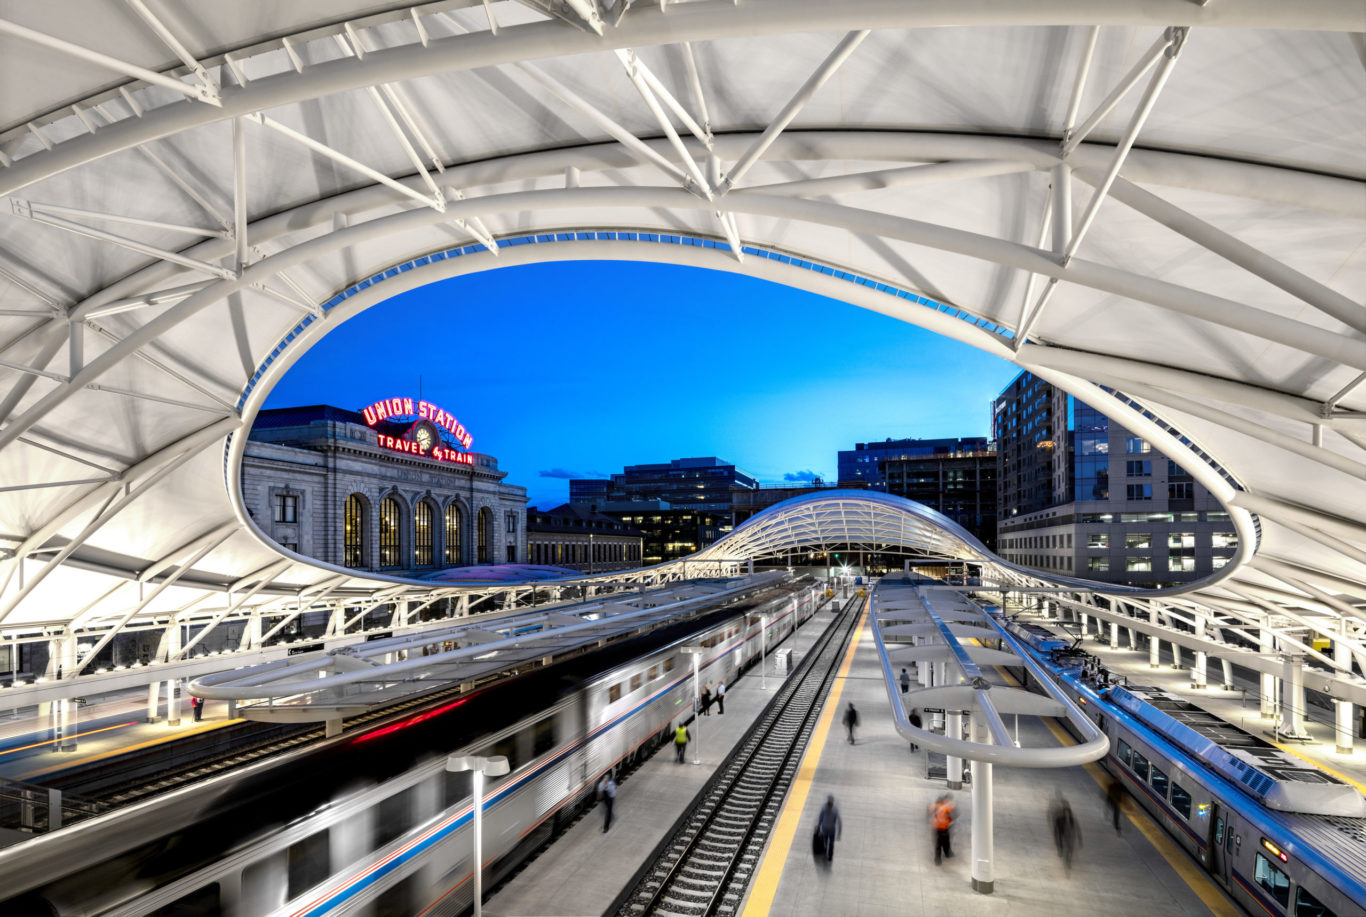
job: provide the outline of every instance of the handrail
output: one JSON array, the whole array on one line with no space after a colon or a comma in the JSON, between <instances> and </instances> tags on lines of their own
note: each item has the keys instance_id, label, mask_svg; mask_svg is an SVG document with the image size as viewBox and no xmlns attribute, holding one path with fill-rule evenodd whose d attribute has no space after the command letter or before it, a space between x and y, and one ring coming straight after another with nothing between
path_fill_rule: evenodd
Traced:
<instances>
[{"instance_id":1,"label":"handrail","mask_svg":"<svg viewBox=\"0 0 1366 917\"><path fill-rule=\"evenodd\" d=\"M994 764L1030 768L1068 767L1092 762L1105 756L1109 750L1109 740L1063 692L1055 686L1044 670L1024 652L1016 641L989 617L983 616L1020 657L1022 664L1053 699L1061 703L1066 711L1068 721L1082 734L1082 744L1054 748L1020 747L1014 745L988 744L953 738L911 725L906 715L897 680L882 636L880 623L875 612L873 634L879 656L896 730L907 741L948 756ZM984 717L993 734L1005 728L989 697L990 684L981 678L959 686L976 691L973 709ZM877 591L870 598L872 609L876 612ZM956 643L957 638L950 633L946 638Z\"/></svg>"}]
</instances>

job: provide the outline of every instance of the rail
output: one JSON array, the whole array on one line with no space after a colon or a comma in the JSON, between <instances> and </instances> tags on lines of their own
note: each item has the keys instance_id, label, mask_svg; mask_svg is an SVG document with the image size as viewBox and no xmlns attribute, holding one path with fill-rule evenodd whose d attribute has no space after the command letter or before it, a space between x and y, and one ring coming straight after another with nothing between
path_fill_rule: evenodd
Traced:
<instances>
[{"instance_id":1,"label":"rail","mask_svg":"<svg viewBox=\"0 0 1366 917\"><path fill-rule=\"evenodd\" d=\"M858 616L851 611L861 600L855 597L845 605L744 737L738 749L729 755L606 913L624 917L646 917L653 914L680 913L707 916L736 914L767 837L776 821L776 811L791 784Z\"/></svg>"}]
</instances>

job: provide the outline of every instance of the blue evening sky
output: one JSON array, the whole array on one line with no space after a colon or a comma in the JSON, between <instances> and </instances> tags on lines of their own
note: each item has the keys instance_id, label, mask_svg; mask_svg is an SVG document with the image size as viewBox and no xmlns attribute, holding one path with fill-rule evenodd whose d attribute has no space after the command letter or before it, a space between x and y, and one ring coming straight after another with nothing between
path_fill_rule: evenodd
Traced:
<instances>
[{"instance_id":1,"label":"blue evening sky","mask_svg":"<svg viewBox=\"0 0 1366 917\"><path fill-rule=\"evenodd\" d=\"M628 465L715 454L769 484L818 476L834 482L838 450L885 438L990 435L990 402L1019 371L1009 363L892 318L757 279L685 267L627 262L564 262L502 269L436 283L386 301L340 326L302 357L270 395L267 408L324 403L355 410L383 398L420 395L456 416L473 435L472 450L495 455L509 482L527 487L529 504L549 508L568 499L568 477L604 477Z\"/></svg>"}]
</instances>

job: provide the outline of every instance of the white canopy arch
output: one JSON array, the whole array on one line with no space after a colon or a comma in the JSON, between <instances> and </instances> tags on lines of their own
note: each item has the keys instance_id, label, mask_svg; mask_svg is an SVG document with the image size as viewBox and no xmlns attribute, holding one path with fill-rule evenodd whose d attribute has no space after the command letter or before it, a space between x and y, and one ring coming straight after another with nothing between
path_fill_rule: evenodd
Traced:
<instances>
[{"instance_id":1,"label":"white canopy arch","mask_svg":"<svg viewBox=\"0 0 1366 917\"><path fill-rule=\"evenodd\" d=\"M14 0L0 11L0 323L0 634L54 638L167 621L222 621L317 601L430 600L431 586L328 567L270 544L243 511L236 486L243 437L267 390L305 349L355 312L434 279L499 266L563 259L647 259L750 274L884 312L983 348L1061 385L1152 440L1227 502L1245 546L1236 565L1183 600L1302 634L1309 623L1360 646L1366 590L1366 94L1360 40L1366 16L1353 0L1200 4L1178 1L973 4L786 0L440 2L48 3Z\"/></svg>"}]
</instances>

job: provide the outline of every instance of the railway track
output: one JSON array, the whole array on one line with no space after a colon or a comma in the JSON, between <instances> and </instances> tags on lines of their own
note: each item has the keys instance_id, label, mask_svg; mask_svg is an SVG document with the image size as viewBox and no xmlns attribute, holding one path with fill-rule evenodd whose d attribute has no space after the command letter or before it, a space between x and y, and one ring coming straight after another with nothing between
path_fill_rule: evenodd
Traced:
<instances>
[{"instance_id":1,"label":"railway track","mask_svg":"<svg viewBox=\"0 0 1366 917\"><path fill-rule=\"evenodd\" d=\"M795 672L791 675L729 758L724 762L640 871L607 912L618 917L728 917L737 913L805 749L858 618L859 598L852 598L830 624Z\"/></svg>"}]
</instances>

